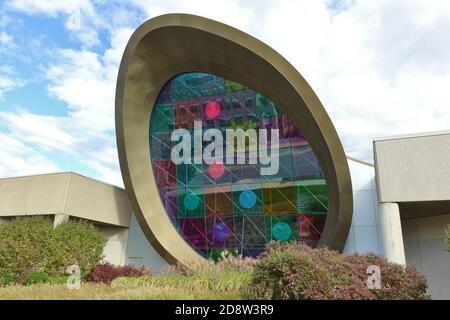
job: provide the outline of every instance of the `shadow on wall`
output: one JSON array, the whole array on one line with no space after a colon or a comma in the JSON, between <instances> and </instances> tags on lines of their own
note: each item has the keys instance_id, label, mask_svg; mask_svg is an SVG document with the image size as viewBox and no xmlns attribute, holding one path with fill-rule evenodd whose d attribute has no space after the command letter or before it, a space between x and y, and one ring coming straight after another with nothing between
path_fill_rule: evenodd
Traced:
<instances>
[{"instance_id":1,"label":"shadow on wall","mask_svg":"<svg viewBox=\"0 0 450 320\"><path fill-rule=\"evenodd\" d=\"M343 253L368 253L370 252L381 255L383 254L382 250L378 214L378 203L375 176L375 170L373 165L363 163L348 158L348 162L351 176L353 192L353 217L347 241Z\"/></svg>"},{"instance_id":2,"label":"shadow on wall","mask_svg":"<svg viewBox=\"0 0 450 320\"><path fill-rule=\"evenodd\" d=\"M128 232L128 241L126 249L126 259L125 264L128 264L136 266L144 266L151 269L156 273L160 272L162 268L168 266L167 262L155 251L146 238L141 229L133 213L131 216L130 225Z\"/></svg>"}]
</instances>

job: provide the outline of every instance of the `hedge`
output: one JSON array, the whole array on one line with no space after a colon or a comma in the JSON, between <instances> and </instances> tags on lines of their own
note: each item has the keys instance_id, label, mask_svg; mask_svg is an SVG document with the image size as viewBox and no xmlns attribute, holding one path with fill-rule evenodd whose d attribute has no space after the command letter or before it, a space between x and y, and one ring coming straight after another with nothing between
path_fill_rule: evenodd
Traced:
<instances>
[{"instance_id":1,"label":"hedge","mask_svg":"<svg viewBox=\"0 0 450 320\"><path fill-rule=\"evenodd\" d=\"M70 221L54 228L52 219L41 216L15 218L12 222L0 225L0 275L6 280L16 276L17 283L22 283L31 273L40 272L52 277L64 275L68 266L76 264L80 267L81 274L84 278L103 257L103 249L107 241L106 237L91 224L84 221Z\"/></svg>"},{"instance_id":2,"label":"hedge","mask_svg":"<svg viewBox=\"0 0 450 320\"><path fill-rule=\"evenodd\" d=\"M412 266L405 267L389 262L385 259L373 254L363 255L343 255L337 252L326 248L312 249L304 245L293 243L273 243L268 246L267 251L262 254L254 270L252 278L246 292L250 299L306 299L310 300L335 299L381 300L400 299L430 299L426 292L427 286L425 277ZM371 289L367 284L368 277L367 268L372 265L380 267L381 283L381 289Z\"/></svg>"}]
</instances>

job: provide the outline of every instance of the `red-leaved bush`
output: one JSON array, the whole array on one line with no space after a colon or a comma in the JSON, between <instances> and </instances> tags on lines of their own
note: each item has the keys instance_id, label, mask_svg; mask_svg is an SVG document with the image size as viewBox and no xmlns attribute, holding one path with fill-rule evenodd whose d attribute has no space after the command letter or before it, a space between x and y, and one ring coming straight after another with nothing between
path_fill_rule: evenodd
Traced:
<instances>
[{"instance_id":1,"label":"red-leaved bush","mask_svg":"<svg viewBox=\"0 0 450 320\"><path fill-rule=\"evenodd\" d=\"M427 286L425 277L412 266L405 267L389 262L385 259L373 254L363 255L342 255L336 251L325 248L313 249L304 245L293 243L286 243L282 244L274 242L269 245L267 251L262 254L254 270L252 279L246 290L249 298L256 299L309 299L313 300L336 299L356 299L360 300L387 299L430 299L426 292ZM370 289L367 283L370 276L367 272L370 265L379 267L381 278L381 289Z\"/></svg>"},{"instance_id":2,"label":"red-leaved bush","mask_svg":"<svg viewBox=\"0 0 450 320\"><path fill-rule=\"evenodd\" d=\"M126 266L116 266L109 263L100 263L95 266L91 271L87 279L89 282L110 284L113 280L119 277L137 277L145 275L150 275L152 274L151 270L144 267L136 267L128 265Z\"/></svg>"}]
</instances>

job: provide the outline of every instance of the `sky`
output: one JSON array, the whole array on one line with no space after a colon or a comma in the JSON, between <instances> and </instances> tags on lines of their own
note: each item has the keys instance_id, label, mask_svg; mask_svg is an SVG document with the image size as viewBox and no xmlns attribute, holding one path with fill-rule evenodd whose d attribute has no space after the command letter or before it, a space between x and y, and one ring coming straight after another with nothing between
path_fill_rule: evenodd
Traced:
<instances>
[{"instance_id":1,"label":"sky","mask_svg":"<svg viewBox=\"0 0 450 320\"><path fill-rule=\"evenodd\" d=\"M114 101L117 73L123 51L132 32L147 19L166 13L191 13L217 20L243 30L268 44L290 61L312 86L334 123L347 155L373 163L372 138L399 134L445 130L450 128L450 0L217 0L0 0L0 177L6 177L65 171L73 171L109 183L122 186L115 139Z\"/></svg>"}]
</instances>

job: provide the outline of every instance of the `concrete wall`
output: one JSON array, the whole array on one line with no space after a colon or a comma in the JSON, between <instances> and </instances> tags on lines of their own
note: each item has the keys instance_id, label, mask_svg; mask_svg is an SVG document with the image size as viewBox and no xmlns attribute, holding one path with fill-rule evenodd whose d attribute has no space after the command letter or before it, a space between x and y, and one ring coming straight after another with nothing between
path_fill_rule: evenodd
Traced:
<instances>
[{"instance_id":1,"label":"concrete wall","mask_svg":"<svg viewBox=\"0 0 450 320\"><path fill-rule=\"evenodd\" d=\"M67 195L63 213L73 216L118 226L127 227L129 226L131 215L131 210L126 193L123 189L72 173L70 176L70 180L67 191Z\"/></svg>"},{"instance_id":2,"label":"concrete wall","mask_svg":"<svg viewBox=\"0 0 450 320\"><path fill-rule=\"evenodd\" d=\"M450 173L450 132L442 132L432 134L395 137L382 139L378 139L374 141L374 150L377 167L378 188L379 192L380 202L399 202L422 201L450 200L450 185L449 181Z\"/></svg>"},{"instance_id":3,"label":"concrete wall","mask_svg":"<svg viewBox=\"0 0 450 320\"><path fill-rule=\"evenodd\" d=\"M131 211L126 193L123 189L88 178L71 172L63 173L39 175L13 178L0 179L0 217L7 217L23 215L48 215L63 214L106 224L125 227L129 226Z\"/></svg>"},{"instance_id":4,"label":"concrete wall","mask_svg":"<svg viewBox=\"0 0 450 320\"><path fill-rule=\"evenodd\" d=\"M40 175L14 178L0 179L0 217L24 215L52 215L64 212L64 201L66 194L70 173L59 173L61 174L44 175Z\"/></svg>"},{"instance_id":5,"label":"concrete wall","mask_svg":"<svg viewBox=\"0 0 450 320\"><path fill-rule=\"evenodd\" d=\"M144 266L152 269L153 271L158 272L164 267L168 265L162 257L155 251L146 238L141 229L134 215L132 215L129 230L128 242L126 252L126 264L137 266Z\"/></svg>"},{"instance_id":6,"label":"concrete wall","mask_svg":"<svg viewBox=\"0 0 450 320\"><path fill-rule=\"evenodd\" d=\"M450 253L445 251L444 230L450 222L450 131L424 134L417 134L377 139L374 142L374 148L379 198L383 205L400 208L401 226L396 230L390 230L395 235L402 234L406 263L415 265L427 278L429 286L429 293L436 299L450 299Z\"/></svg>"},{"instance_id":7,"label":"concrete wall","mask_svg":"<svg viewBox=\"0 0 450 320\"><path fill-rule=\"evenodd\" d=\"M352 181L353 195L353 216L352 223L347 241L343 253L351 253L355 252L364 253L372 252L378 254L382 254L380 238L380 233L377 206L378 203L375 180L375 171L373 166L348 159L348 162Z\"/></svg>"},{"instance_id":8,"label":"concrete wall","mask_svg":"<svg viewBox=\"0 0 450 320\"><path fill-rule=\"evenodd\" d=\"M108 226L96 225L99 230L103 232L108 239L108 240L104 249L104 260L112 264L117 265L124 265L126 262L126 251L128 239L128 228L122 227L112 227Z\"/></svg>"},{"instance_id":9,"label":"concrete wall","mask_svg":"<svg viewBox=\"0 0 450 320\"><path fill-rule=\"evenodd\" d=\"M427 277L429 288L429 292L434 299L450 299L450 252L445 251L446 249L444 230L450 222L450 214L446 215L415 219L402 220L402 225L406 259L407 264L412 264Z\"/></svg>"}]
</instances>

